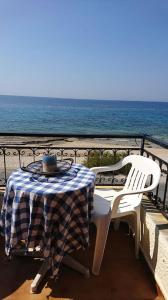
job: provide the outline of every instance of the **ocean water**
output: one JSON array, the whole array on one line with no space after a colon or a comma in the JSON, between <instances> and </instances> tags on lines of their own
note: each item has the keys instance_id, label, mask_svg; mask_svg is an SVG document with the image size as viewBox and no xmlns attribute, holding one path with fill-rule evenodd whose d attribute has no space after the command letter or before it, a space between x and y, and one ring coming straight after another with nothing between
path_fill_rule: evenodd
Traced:
<instances>
[{"instance_id":1,"label":"ocean water","mask_svg":"<svg viewBox=\"0 0 168 300\"><path fill-rule=\"evenodd\" d=\"M12 96L0 96L0 132L30 132L34 133L38 132L43 133L62 133L93 134L110 134L119 133L117 134L127 133L131 134L136 133L145 133L168 141L168 102L155 102L133 101L120 101L98 100L89 100L67 99L33 97Z\"/></svg>"}]
</instances>

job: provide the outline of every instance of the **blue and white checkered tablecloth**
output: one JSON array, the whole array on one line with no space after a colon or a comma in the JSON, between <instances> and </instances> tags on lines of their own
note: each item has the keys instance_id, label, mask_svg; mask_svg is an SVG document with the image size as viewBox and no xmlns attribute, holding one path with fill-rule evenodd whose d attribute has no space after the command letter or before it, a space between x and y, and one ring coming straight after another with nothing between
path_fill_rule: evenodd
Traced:
<instances>
[{"instance_id":1,"label":"blue and white checkered tablecloth","mask_svg":"<svg viewBox=\"0 0 168 300\"><path fill-rule=\"evenodd\" d=\"M46 178L42 176L23 171L19 169L12 173L8 180L1 213L0 223L1 229L5 236L5 250L7 255L10 255L11 251L16 247L21 240L25 241L27 249L31 248L35 249L39 245L45 258L52 257L53 276L57 275L61 261L64 255L82 247L87 247L89 240L89 221L92 211L95 174L90 170L82 165L77 164L73 164L71 169L65 174L59 175L55 177Z\"/></svg>"}]
</instances>

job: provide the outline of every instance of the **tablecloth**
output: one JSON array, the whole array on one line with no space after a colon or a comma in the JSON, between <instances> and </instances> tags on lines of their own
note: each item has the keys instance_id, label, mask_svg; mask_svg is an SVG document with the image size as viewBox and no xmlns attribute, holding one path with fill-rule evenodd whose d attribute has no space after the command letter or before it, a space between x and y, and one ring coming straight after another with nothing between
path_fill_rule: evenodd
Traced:
<instances>
[{"instance_id":1,"label":"tablecloth","mask_svg":"<svg viewBox=\"0 0 168 300\"><path fill-rule=\"evenodd\" d=\"M0 220L1 230L5 236L5 250L7 255L10 255L11 251L17 246L19 241L24 240L26 244L27 249L31 248L35 249L38 245L42 251L44 258L52 258L52 263L53 275L57 276L62 259L66 254L82 247L85 248L88 246L89 238L89 221L91 216L93 205L93 198L95 175L92 171L82 165L77 164L73 164L70 170L65 174L60 175L55 178L51 177L46 179L44 176L36 175L18 169L12 173L8 180L4 197Z\"/></svg>"}]
</instances>

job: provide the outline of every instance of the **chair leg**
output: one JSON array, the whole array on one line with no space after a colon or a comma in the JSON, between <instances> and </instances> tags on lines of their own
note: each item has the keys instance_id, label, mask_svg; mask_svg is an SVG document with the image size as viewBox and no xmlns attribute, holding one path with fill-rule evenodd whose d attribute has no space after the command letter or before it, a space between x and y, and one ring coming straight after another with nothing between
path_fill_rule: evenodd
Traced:
<instances>
[{"instance_id":1,"label":"chair leg","mask_svg":"<svg viewBox=\"0 0 168 300\"><path fill-rule=\"evenodd\" d=\"M105 247L109 229L109 227L111 219L111 211L109 214L104 217L103 217L100 219L98 219L94 222L97 228L96 238L94 254L93 264L92 269L92 273L95 275L99 275L101 265L104 253Z\"/></svg>"},{"instance_id":2,"label":"chair leg","mask_svg":"<svg viewBox=\"0 0 168 300\"><path fill-rule=\"evenodd\" d=\"M114 220L114 230L117 231L119 230L120 222L120 218L118 218Z\"/></svg>"},{"instance_id":3,"label":"chair leg","mask_svg":"<svg viewBox=\"0 0 168 300\"><path fill-rule=\"evenodd\" d=\"M139 252L140 236L140 213L138 210L135 216L135 255L138 260L139 257Z\"/></svg>"}]
</instances>

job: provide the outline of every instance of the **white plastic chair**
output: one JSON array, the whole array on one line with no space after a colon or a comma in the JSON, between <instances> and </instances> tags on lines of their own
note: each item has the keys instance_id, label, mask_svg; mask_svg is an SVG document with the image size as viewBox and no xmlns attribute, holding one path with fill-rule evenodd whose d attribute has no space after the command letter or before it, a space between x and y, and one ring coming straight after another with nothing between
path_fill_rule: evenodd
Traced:
<instances>
[{"instance_id":1,"label":"white plastic chair","mask_svg":"<svg viewBox=\"0 0 168 300\"><path fill-rule=\"evenodd\" d=\"M117 192L112 189L95 189L94 196L94 210L92 220L97 228L96 240L94 254L93 264L92 268L92 272L95 276L99 274L102 261L107 238L110 223L111 219L116 219L119 225L119 218L124 216L131 215L134 217L134 227L133 229L135 233L135 254L137 258L139 254L140 232L140 206L143 193L151 191L156 188L159 182L161 172L159 167L157 163L148 158L138 155L129 155L121 160L116 164L111 166L95 167L90 169L97 175L98 173L110 171L115 171L123 167L128 164L131 164L131 168L127 177L125 185L122 190ZM145 186L150 175L152 175L152 184L146 188Z\"/></svg>"}]
</instances>

